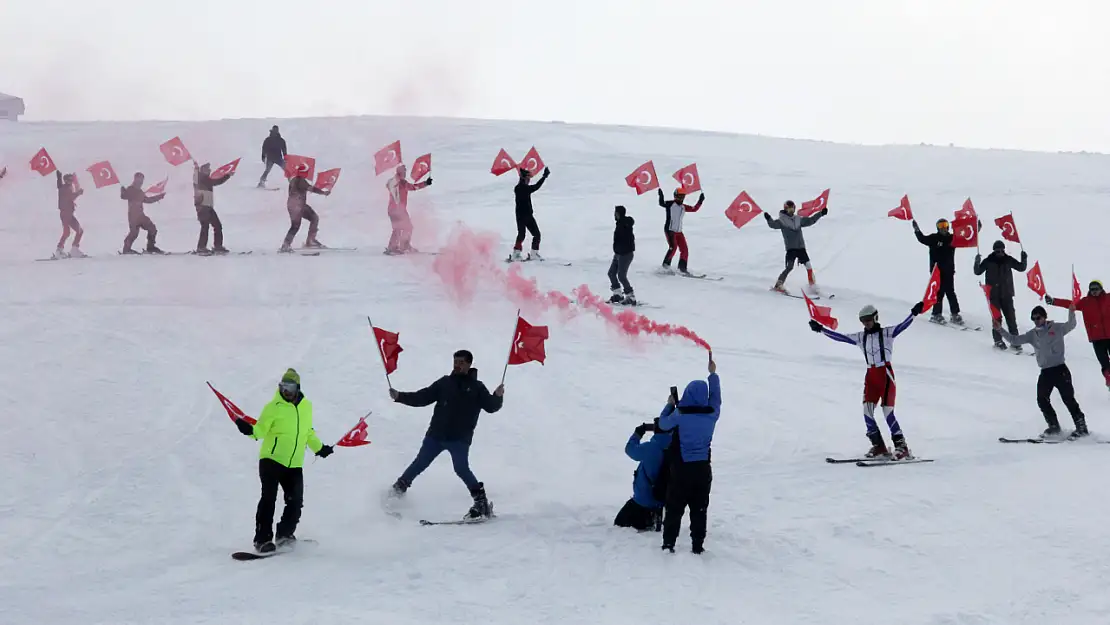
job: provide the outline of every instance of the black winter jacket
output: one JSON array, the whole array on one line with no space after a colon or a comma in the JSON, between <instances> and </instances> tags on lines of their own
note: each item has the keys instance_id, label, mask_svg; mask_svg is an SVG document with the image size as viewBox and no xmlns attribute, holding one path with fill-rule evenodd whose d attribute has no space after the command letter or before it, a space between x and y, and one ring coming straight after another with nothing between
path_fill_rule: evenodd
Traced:
<instances>
[{"instance_id":1,"label":"black winter jacket","mask_svg":"<svg viewBox=\"0 0 1110 625\"><path fill-rule=\"evenodd\" d=\"M435 403L433 414L426 436L440 441L462 441L471 443L481 410L491 413L499 411L503 404L503 398L491 394L486 387L477 377L477 369L472 368L466 376L453 374L445 376L423 389L413 392L402 392L398 394L397 402L412 407L423 407Z\"/></svg>"},{"instance_id":2,"label":"black winter jacket","mask_svg":"<svg viewBox=\"0 0 1110 625\"><path fill-rule=\"evenodd\" d=\"M613 250L615 254L621 255L635 252L634 219L627 215L617 220L614 232L613 241Z\"/></svg>"},{"instance_id":3,"label":"black winter jacket","mask_svg":"<svg viewBox=\"0 0 1110 625\"><path fill-rule=\"evenodd\" d=\"M931 272L934 266L939 265L942 274L955 275L955 264L954 257L956 248L952 247L953 237L951 233L934 233L926 236L918 230L914 232L919 241L930 248L929 261L929 271Z\"/></svg>"},{"instance_id":4,"label":"black winter jacket","mask_svg":"<svg viewBox=\"0 0 1110 625\"><path fill-rule=\"evenodd\" d=\"M976 275L986 274L985 282L992 287L991 294L992 298L996 297L1003 298L1012 298L1015 294L1013 271L1024 272L1027 266L1027 254L1022 250L1021 261L1017 260L1005 253L997 254L993 252L985 258L981 259L977 255L973 270Z\"/></svg>"},{"instance_id":5,"label":"black winter jacket","mask_svg":"<svg viewBox=\"0 0 1110 625\"><path fill-rule=\"evenodd\" d=\"M545 172L536 184L530 185L521 179L514 188L515 200L515 208L516 214L524 216L533 214L533 208L531 199L531 195L542 187L548 176Z\"/></svg>"},{"instance_id":6,"label":"black winter jacket","mask_svg":"<svg viewBox=\"0 0 1110 625\"><path fill-rule=\"evenodd\" d=\"M285 140L278 133L272 132L264 141L262 145L262 157L264 161L277 162L284 162L287 152L287 148Z\"/></svg>"}]
</instances>

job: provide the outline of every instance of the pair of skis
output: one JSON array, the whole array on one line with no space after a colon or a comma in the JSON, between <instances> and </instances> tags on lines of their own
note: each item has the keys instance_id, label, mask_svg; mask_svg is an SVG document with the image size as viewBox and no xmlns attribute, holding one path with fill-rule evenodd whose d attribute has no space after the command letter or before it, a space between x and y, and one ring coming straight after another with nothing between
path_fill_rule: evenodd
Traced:
<instances>
[{"instance_id":1,"label":"pair of skis","mask_svg":"<svg viewBox=\"0 0 1110 625\"><path fill-rule=\"evenodd\" d=\"M827 457L826 462L832 464L846 464L853 463L857 466L862 467L886 466L907 464L924 463L930 463L934 461L933 459L913 457L897 460L890 458L839 458Z\"/></svg>"},{"instance_id":2,"label":"pair of skis","mask_svg":"<svg viewBox=\"0 0 1110 625\"><path fill-rule=\"evenodd\" d=\"M1100 440L1092 440L1088 437L1082 437L1073 439L1069 438L1015 438L999 437L999 443L1024 444L1059 444L1083 441L1088 443L1103 444L1110 444L1110 441Z\"/></svg>"},{"instance_id":3,"label":"pair of skis","mask_svg":"<svg viewBox=\"0 0 1110 625\"><path fill-rule=\"evenodd\" d=\"M505 262L509 264L516 263L526 263L533 262L547 265L568 267L573 265L571 262L567 262L549 259L537 260L527 258L513 259L511 255L505 259Z\"/></svg>"}]
</instances>

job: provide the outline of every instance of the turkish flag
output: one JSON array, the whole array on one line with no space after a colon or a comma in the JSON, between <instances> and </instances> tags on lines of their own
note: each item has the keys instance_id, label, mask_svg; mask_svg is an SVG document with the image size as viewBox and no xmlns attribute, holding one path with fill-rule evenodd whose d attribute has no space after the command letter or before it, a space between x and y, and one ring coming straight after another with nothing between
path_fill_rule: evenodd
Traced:
<instances>
[{"instance_id":1,"label":"turkish flag","mask_svg":"<svg viewBox=\"0 0 1110 625\"><path fill-rule=\"evenodd\" d=\"M431 154L429 153L416 158L413 163L410 174L414 182L419 182L421 178L429 174L431 170Z\"/></svg>"},{"instance_id":2,"label":"turkish flag","mask_svg":"<svg viewBox=\"0 0 1110 625\"><path fill-rule=\"evenodd\" d=\"M336 444L336 446L343 447L356 447L371 444L368 438L368 426L366 422L366 416L360 418L359 422L346 433Z\"/></svg>"},{"instance_id":3,"label":"turkish flag","mask_svg":"<svg viewBox=\"0 0 1110 625\"><path fill-rule=\"evenodd\" d=\"M211 179L216 180L221 179L232 174L236 171L241 158L238 158L233 161L211 172L210 177Z\"/></svg>"},{"instance_id":4,"label":"turkish flag","mask_svg":"<svg viewBox=\"0 0 1110 625\"><path fill-rule=\"evenodd\" d=\"M626 184L630 187L636 190L637 194L641 195L649 191L654 190L659 188L659 181L652 161L649 160L626 177Z\"/></svg>"},{"instance_id":5,"label":"turkish flag","mask_svg":"<svg viewBox=\"0 0 1110 625\"><path fill-rule=\"evenodd\" d=\"M92 176L94 180L94 184L97 189L120 183L119 180L109 161L102 161L87 168L87 170Z\"/></svg>"},{"instance_id":6,"label":"turkish flag","mask_svg":"<svg viewBox=\"0 0 1110 625\"><path fill-rule=\"evenodd\" d=\"M913 216L909 200L906 194L901 200L899 207L891 210L888 212L888 216L907 221L913 220Z\"/></svg>"},{"instance_id":7,"label":"turkish flag","mask_svg":"<svg viewBox=\"0 0 1110 625\"><path fill-rule=\"evenodd\" d=\"M732 202L725 212L726 217L733 223L736 228L741 228L754 218L763 212L746 191L742 191Z\"/></svg>"},{"instance_id":8,"label":"turkish flag","mask_svg":"<svg viewBox=\"0 0 1110 625\"><path fill-rule=\"evenodd\" d=\"M391 332L372 326L371 325L382 358L387 376L397 370L398 366L398 358L403 349L399 344L399 334Z\"/></svg>"},{"instance_id":9,"label":"turkish flag","mask_svg":"<svg viewBox=\"0 0 1110 625\"><path fill-rule=\"evenodd\" d=\"M686 194L691 194L702 189L696 163L693 163L680 169L673 174L673 178L679 182L681 190Z\"/></svg>"},{"instance_id":10,"label":"turkish flag","mask_svg":"<svg viewBox=\"0 0 1110 625\"><path fill-rule=\"evenodd\" d=\"M150 196L158 195L164 193L168 182L168 175L164 180L152 186L145 190L145 195Z\"/></svg>"},{"instance_id":11,"label":"turkish flag","mask_svg":"<svg viewBox=\"0 0 1110 625\"><path fill-rule=\"evenodd\" d=\"M513 365L519 365L534 361L544 364L545 358L544 342L549 336L548 326L533 326L519 316L513 344L509 357L508 364Z\"/></svg>"},{"instance_id":12,"label":"turkish flag","mask_svg":"<svg viewBox=\"0 0 1110 625\"><path fill-rule=\"evenodd\" d=\"M286 157L284 172L287 179L299 177L311 180L315 172L315 158L289 154Z\"/></svg>"},{"instance_id":13,"label":"turkish flag","mask_svg":"<svg viewBox=\"0 0 1110 625\"><path fill-rule=\"evenodd\" d=\"M802 206L798 213L801 217L808 217L826 208L829 200L830 189L825 189L818 197L811 201L803 202Z\"/></svg>"},{"instance_id":14,"label":"turkish flag","mask_svg":"<svg viewBox=\"0 0 1110 625\"><path fill-rule=\"evenodd\" d=\"M970 216L962 215L952 221L951 225L953 236L952 246L955 248L969 248L978 246L979 222L978 217L974 215Z\"/></svg>"},{"instance_id":15,"label":"turkish flag","mask_svg":"<svg viewBox=\"0 0 1110 625\"><path fill-rule=\"evenodd\" d=\"M317 173L317 178L314 186L323 191L330 191L338 181L341 170L341 167Z\"/></svg>"},{"instance_id":16,"label":"turkish flag","mask_svg":"<svg viewBox=\"0 0 1110 625\"><path fill-rule=\"evenodd\" d=\"M836 330L838 326L838 320L832 317L831 307L816 306L813 302L803 290L803 296L805 300L811 319L832 330Z\"/></svg>"},{"instance_id":17,"label":"turkish flag","mask_svg":"<svg viewBox=\"0 0 1110 625\"><path fill-rule=\"evenodd\" d=\"M178 166L193 159L190 154L179 137L175 137L160 145L160 150L169 164L173 166Z\"/></svg>"},{"instance_id":18,"label":"turkish flag","mask_svg":"<svg viewBox=\"0 0 1110 625\"><path fill-rule=\"evenodd\" d=\"M500 176L507 172L517 168L517 164L507 152L503 149L501 149L495 159L491 168L491 173L496 176Z\"/></svg>"},{"instance_id":19,"label":"turkish flag","mask_svg":"<svg viewBox=\"0 0 1110 625\"><path fill-rule=\"evenodd\" d=\"M385 172L402 164L401 142L398 140L380 149L374 156L376 175L380 175Z\"/></svg>"},{"instance_id":20,"label":"turkish flag","mask_svg":"<svg viewBox=\"0 0 1110 625\"><path fill-rule=\"evenodd\" d=\"M205 382L215 394L227 412L233 422L240 418L253 425L257 423L257 420L247 415L231 401L212 386L209 382Z\"/></svg>"},{"instance_id":21,"label":"turkish flag","mask_svg":"<svg viewBox=\"0 0 1110 625\"><path fill-rule=\"evenodd\" d=\"M962 208L954 213L956 221L962 218L973 218L977 220L977 214L970 198L967 198L963 204Z\"/></svg>"},{"instance_id":22,"label":"turkish flag","mask_svg":"<svg viewBox=\"0 0 1110 625\"><path fill-rule=\"evenodd\" d=\"M41 176L46 176L56 171L56 167L54 162L47 152L45 148L41 148L30 161L30 170L40 173Z\"/></svg>"},{"instance_id":23,"label":"turkish flag","mask_svg":"<svg viewBox=\"0 0 1110 625\"><path fill-rule=\"evenodd\" d=\"M1002 317L1002 313L994 304L991 300L991 285L981 283L981 287L985 294L991 314L992 320L1000 320Z\"/></svg>"},{"instance_id":24,"label":"turkish flag","mask_svg":"<svg viewBox=\"0 0 1110 625\"><path fill-rule=\"evenodd\" d=\"M1072 298L1073 302L1078 303L1081 298L1083 297L1083 293L1073 268L1073 291Z\"/></svg>"},{"instance_id":25,"label":"turkish flag","mask_svg":"<svg viewBox=\"0 0 1110 625\"><path fill-rule=\"evenodd\" d=\"M922 300L924 310L932 308L938 301L941 277L940 272L939 265L934 265L924 296Z\"/></svg>"},{"instance_id":26,"label":"turkish flag","mask_svg":"<svg viewBox=\"0 0 1110 625\"><path fill-rule=\"evenodd\" d=\"M1034 263L1033 267L1027 272L1027 283L1030 289L1039 295L1043 299L1046 293L1042 272L1038 262Z\"/></svg>"},{"instance_id":27,"label":"turkish flag","mask_svg":"<svg viewBox=\"0 0 1110 625\"><path fill-rule=\"evenodd\" d=\"M1009 241L1020 243L1020 239L1016 228L1016 224L1012 215L1012 214L1000 217L995 220L996 225L1001 229L1003 238Z\"/></svg>"},{"instance_id":28,"label":"turkish flag","mask_svg":"<svg viewBox=\"0 0 1110 625\"><path fill-rule=\"evenodd\" d=\"M546 168L545 163L534 146L529 150L520 163L519 167L527 171L532 175L536 175Z\"/></svg>"}]
</instances>

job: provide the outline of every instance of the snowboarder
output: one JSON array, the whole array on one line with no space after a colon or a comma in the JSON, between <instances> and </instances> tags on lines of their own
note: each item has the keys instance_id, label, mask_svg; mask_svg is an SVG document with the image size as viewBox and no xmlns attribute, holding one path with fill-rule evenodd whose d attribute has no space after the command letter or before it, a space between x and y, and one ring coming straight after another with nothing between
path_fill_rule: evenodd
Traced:
<instances>
[{"instance_id":1,"label":"snowboarder","mask_svg":"<svg viewBox=\"0 0 1110 625\"><path fill-rule=\"evenodd\" d=\"M419 251L411 246L411 241L413 226L407 210L408 192L422 189L432 184L432 177L420 183L413 183L406 180L407 170L403 164L396 168L395 174L386 184L389 195L387 212L392 225L392 233L385 251L386 254L400 254Z\"/></svg>"},{"instance_id":2,"label":"snowboarder","mask_svg":"<svg viewBox=\"0 0 1110 625\"><path fill-rule=\"evenodd\" d=\"M893 366L891 361L895 339L912 324L916 316L923 312L923 301L912 306L910 315L893 327L882 327L879 322L877 309L871 305L863 306L858 315L864 331L845 335L824 327L815 320L810 320L809 325L814 332L822 333L832 340L858 346L862 351L868 368L864 377L863 410L867 436L872 445L865 458L891 458L896 461L913 458L895 414L896 384ZM875 418L875 411L881 401L883 415L889 428L894 449L893 455L889 452Z\"/></svg>"},{"instance_id":3,"label":"snowboarder","mask_svg":"<svg viewBox=\"0 0 1110 625\"><path fill-rule=\"evenodd\" d=\"M287 204L287 209L291 224L280 249L281 252L292 252L291 245L301 225L302 219L307 219L310 225L303 247L317 249L326 247L316 239L318 229L319 217L312 207L307 204L307 196L309 192L329 197L331 190L322 190L309 182L299 171L289 182Z\"/></svg>"},{"instance_id":4,"label":"snowboarder","mask_svg":"<svg viewBox=\"0 0 1110 625\"><path fill-rule=\"evenodd\" d=\"M669 460L669 481L666 495L662 549L673 553L685 510L690 508L690 531L693 553L700 554L704 551L704 541L706 536L707 516L712 479L711 458L711 445L722 402L720 383L715 364L710 351L708 369L708 381L694 380L687 385L680 400L676 388L672 387L671 394L657 422L657 430L672 433L677 440L670 447Z\"/></svg>"},{"instance_id":5,"label":"snowboarder","mask_svg":"<svg viewBox=\"0 0 1110 625\"><path fill-rule=\"evenodd\" d=\"M517 235L510 261L535 260L544 260L539 251L541 238L541 234L534 216L531 195L541 188L550 173L549 168L545 168L540 180L534 185L528 184L533 174L521 166L519 170L520 179L514 189L515 199L515 214L517 230ZM526 230L532 235L531 250L526 258L522 258L522 249Z\"/></svg>"},{"instance_id":6,"label":"snowboarder","mask_svg":"<svg viewBox=\"0 0 1110 625\"><path fill-rule=\"evenodd\" d=\"M806 249L802 228L815 224L822 217L828 214L828 207L824 208L819 212L808 217L801 217L796 214L796 206L792 200L787 200L777 219L772 218L770 214L764 213L768 226L773 229L781 230L786 250L785 267L771 290L787 294L784 283L794 267L796 260L806 267L809 286L813 292L817 293L815 277L810 258Z\"/></svg>"},{"instance_id":7,"label":"snowboarder","mask_svg":"<svg viewBox=\"0 0 1110 625\"><path fill-rule=\"evenodd\" d=\"M663 509L669 477L669 467L666 461L666 455L672 440L672 433L660 431L653 423L645 423L636 428L626 444L625 452L628 457L638 462L634 475L633 488L633 495L618 513L614 521L614 526L635 528L639 531L660 531L662 527ZM649 430L654 431L653 437L646 442L641 441L644 435Z\"/></svg>"},{"instance_id":8,"label":"snowboarder","mask_svg":"<svg viewBox=\"0 0 1110 625\"><path fill-rule=\"evenodd\" d=\"M627 274L634 256L635 246L634 219L626 214L626 206L615 206L614 215L616 223L613 238L613 251L614 255L608 273L611 285L611 294L610 303L628 305L636 305L636 301L634 291L628 279Z\"/></svg>"},{"instance_id":9,"label":"snowboarder","mask_svg":"<svg viewBox=\"0 0 1110 625\"><path fill-rule=\"evenodd\" d=\"M211 167L210 162L200 166L193 160L194 170L193 182L195 206L197 217L200 224L200 230L196 250L197 254L227 254L228 250L223 245L223 237L222 224L214 208L214 187L224 184L233 176L234 172L217 179L211 178ZM207 247L210 226L214 232L214 244L210 253Z\"/></svg>"},{"instance_id":10,"label":"snowboarder","mask_svg":"<svg viewBox=\"0 0 1110 625\"><path fill-rule=\"evenodd\" d=\"M1025 272L1027 264L1027 253L1022 249L1020 262L1005 252L1005 243L999 240L994 242L991 254L985 259L976 254L973 269L975 276L986 274L985 282L990 288L990 303L1001 312L1005 318L1008 331L1015 336L1018 332L1013 299L1015 294L1012 271ZM1002 350L1007 349L999 333L994 330L993 335L995 347ZM1022 351L1021 345L1015 345L1012 349L1018 352Z\"/></svg>"},{"instance_id":11,"label":"snowboarder","mask_svg":"<svg viewBox=\"0 0 1110 625\"><path fill-rule=\"evenodd\" d=\"M62 234L52 258L59 259L71 257L81 258L88 256L80 250L80 244L83 234L83 229L75 216L76 199L83 194L83 189L76 188L74 174L70 173L63 176L60 171L56 171L59 214L63 228ZM66 253L63 248L72 230L74 237L70 251Z\"/></svg>"},{"instance_id":12,"label":"snowboarder","mask_svg":"<svg viewBox=\"0 0 1110 625\"><path fill-rule=\"evenodd\" d=\"M1031 344L1034 349L1038 365L1041 369L1037 385L1037 402L1049 427L1042 433L1041 438L1058 436L1061 432L1056 412L1051 404L1050 397L1053 389L1058 390L1063 402L1071 414L1075 428L1068 438L1073 439L1088 436L1088 431L1084 416L1075 398L1071 374L1065 362L1065 336L1076 327L1076 302L1069 304L1069 314L1067 322L1060 324L1047 320L1047 311L1041 306L1034 307L1030 315L1035 327L1024 334L1014 335L1001 328L1001 320L994 320L995 331L1001 332L1004 339L1014 345Z\"/></svg>"},{"instance_id":13,"label":"snowboarder","mask_svg":"<svg viewBox=\"0 0 1110 625\"><path fill-rule=\"evenodd\" d=\"M400 392L390 388L390 396L395 402L412 407L423 407L435 403L431 421L417 456L392 486L391 496L395 498L405 494L417 476L427 469L440 453L447 451L451 456L455 473L466 485L473 499L473 505L466 515L466 520L492 517L492 505L488 500L484 486L475 476L469 467L469 453L480 412L497 413L503 406L504 385L499 385L491 394L477 376L477 369L472 368L473 356L467 349L454 352L452 373L439 379L426 388L413 392Z\"/></svg>"},{"instance_id":14,"label":"snowboarder","mask_svg":"<svg viewBox=\"0 0 1110 625\"><path fill-rule=\"evenodd\" d=\"M666 213L664 228L668 249L663 260L661 269L662 273L674 274L671 264L676 249L679 253L678 272L688 275L688 260L689 252L687 242L683 232L683 221L685 213L697 212L704 202L705 197L703 192L694 206L685 205L684 200L686 196L685 191L680 188L674 191L672 200L665 199L662 189L658 190L659 205L665 209Z\"/></svg>"},{"instance_id":15,"label":"snowboarder","mask_svg":"<svg viewBox=\"0 0 1110 625\"><path fill-rule=\"evenodd\" d=\"M1076 309L1084 314L1084 320L1088 338L1091 343L1105 379L1107 388L1110 389L1110 298L1099 280L1090 281L1088 295L1080 299L1075 305ZM1046 304L1062 307L1071 307L1073 302L1067 299L1053 298L1046 295L1045 300Z\"/></svg>"},{"instance_id":16,"label":"snowboarder","mask_svg":"<svg viewBox=\"0 0 1110 625\"><path fill-rule=\"evenodd\" d=\"M262 145L262 161L265 165L265 169L257 185L258 188L265 188L265 182L272 168L276 165L283 170L285 166L285 159L287 155L287 148L285 140L281 137L278 125L273 125L269 135L264 141Z\"/></svg>"},{"instance_id":17,"label":"snowboarder","mask_svg":"<svg viewBox=\"0 0 1110 625\"><path fill-rule=\"evenodd\" d=\"M306 445L317 457L326 458L334 452L333 446L323 444L314 431L312 402L305 397L301 389L301 376L292 367L283 374L273 398L263 409L257 421L253 426L242 418L235 420L240 433L262 441L259 457L259 474L261 485L261 495L257 506L254 539L254 548L261 553L268 553L296 541L294 534L300 519L303 502L303 466ZM273 520L277 493L279 485L283 491L285 506L277 527L276 542L272 540L274 536Z\"/></svg>"},{"instance_id":18,"label":"snowboarder","mask_svg":"<svg viewBox=\"0 0 1110 625\"><path fill-rule=\"evenodd\" d=\"M915 235L920 243L929 247L929 269L931 273L933 268L939 266L940 270L940 285L937 297L937 302L932 309L931 322L942 324L946 323L943 316L944 298L947 297L951 311L950 322L959 325L964 324L954 286L955 262L955 249L949 221L943 218L936 222L937 233L927 235L923 235L915 219L912 223Z\"/></svg>"},{"instance_id":19,"label":"snowboarder","mask_svg":"<svg viewBox=\"0 0 1110 625\"><path fill-rule=\"evenodd\" d=\"M121 188L121 198L127 201L128 211L129 232L123 243L122 254L139 254L130 248L138 236L140 229L147 231L147 242L145 253L162 254L166 253L155 245L157 230L156 226L145 213L144 205L158 202L165 197L164 193L148 197L142 187L146 176L139 172L134 175L132 185Z\"/></svg>"}]
</instances>

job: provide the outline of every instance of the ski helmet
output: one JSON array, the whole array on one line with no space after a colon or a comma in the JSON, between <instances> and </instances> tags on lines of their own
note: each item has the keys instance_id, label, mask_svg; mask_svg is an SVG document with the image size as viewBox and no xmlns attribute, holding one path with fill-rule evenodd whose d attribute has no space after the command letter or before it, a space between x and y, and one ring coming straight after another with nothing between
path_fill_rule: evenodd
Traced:
<instances>
[{"instance_id":1,"label":"ski helmet","mask_svg":"<svg viewBox=\"0 0 1110 625\"><path fill-rule=\"evenodd\" d=\"M1099 290L1106 291L1101 281L1097 280L1092 280L1089 285L1089 291L1097 287Z\"/></svg>"},{"instance_id":2,"label":"ski helmet","mask_svg":"<svg viewBox=\"0 0 1110 625\"><path fill-rule=\"evenodd\" d=\"M872 305L868 304L861 308L859 312L859 317L861 321L871 320L873 321L877 321L878 312L876 308Z\"/></svg>"},{"instance_id":3,"label":"ski helmet","mask_svg":"<svg viewBox=\"0 0 1110 625\"><path fill-rule=\"evenodd\" d=\"M944 229L942 230L948 230L950 226L949 220L942 218L937 220L936 226L938 230Z\"/></svg>"},{"instance_id":4,"label":"ski helmet","mask_svg":"<svg viewBox=\"0 0 1110 625\"><path fill-rule=\"evenodd\" d=\"M684 189L680 187L680 188L675 189L673 196L676 198L681 198L686 196Z\"/></svg>"}]
</instances>

